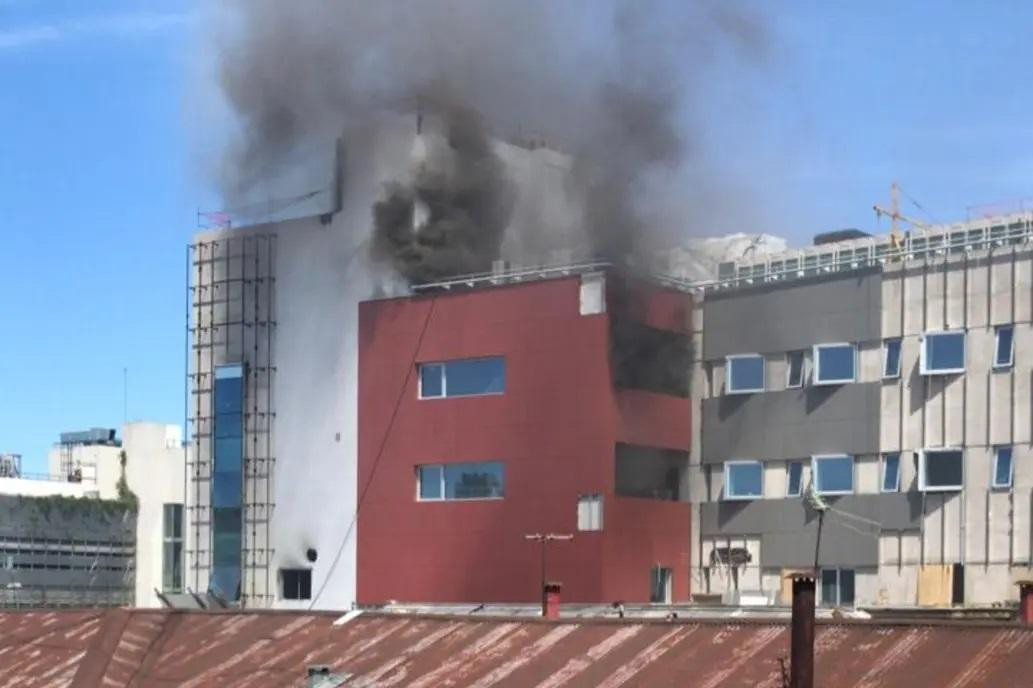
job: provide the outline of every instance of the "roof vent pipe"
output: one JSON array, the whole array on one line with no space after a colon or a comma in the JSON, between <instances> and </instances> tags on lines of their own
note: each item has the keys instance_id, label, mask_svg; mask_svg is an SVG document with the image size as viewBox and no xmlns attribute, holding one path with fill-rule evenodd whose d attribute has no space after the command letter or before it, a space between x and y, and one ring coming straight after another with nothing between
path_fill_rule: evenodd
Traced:
<instances>
[{"instance_id":1,"label":"roof vent pipe","mask_svg":"<svg viewBox=\"0 0 1033 688\"><path fill-rule=\"evenodd\" d=\"M344 685L345 677L332 672L330 666L326 665L310 665L307 670L307 681L306 688L338 688Z\"/></svg>"},{"instance_id":2,"label":"roof vent pipe","mask_svg":"<svg viewBox=\"0 0 1033 688\"><path fill-rule=\"evenodd\" d=\"M790 688L813 688L814 682L815 597L816 579L812 573L792 574L792 609L790 665Z\"/></svg>"}]
</instances>

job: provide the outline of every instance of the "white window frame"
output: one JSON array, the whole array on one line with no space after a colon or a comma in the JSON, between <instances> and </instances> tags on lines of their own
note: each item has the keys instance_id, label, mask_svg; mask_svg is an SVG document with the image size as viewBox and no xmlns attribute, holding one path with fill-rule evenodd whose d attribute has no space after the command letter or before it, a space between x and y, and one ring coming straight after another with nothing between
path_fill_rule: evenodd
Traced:
<instances>
[{"instance_id":1,"label":"white window frame","mask_svg":"<svg viewBox=\"0 0 1033 688\"><path fill-rule=\"evenodd\" d=\"M786 465L786 497L798 497L802 495L804 487L803 470L804 462L796 460L797 461L788 461ZM791 479L790 479L792 467L795 465L799 466L800 470L800 480L795 493L790 490L791 483Z\"/></svg>"},{"instance_id":2,"label":"white window frame","mask_svg":"<svg viewBox=\"0 0 1033 688\"><path fill-rule=\"evenodd\" d=\"M957 492L962 490L964 486L965 474L965 457L964 450L959 447L931 447L921 450L919 458L919 490L923 492ZM948 452L961 452L961 465L962 471L961 480L959 485L929 487L926 483L926 467L927 455L930 453L945 453Z\"/></svg>"},{"instance_id":3,"label":"white window frame","mask_svg":"<svg viewBox=\"0 0 1033 688\"><path fill-rule=\"evenodd\" d=\"M901 452L888 452L881 455L881 460L880 483L880 493L896 493L900 492L901 472ZM891 456L897 456L897 464L896 479L894 485L891 489L886 489L886 481L887 459Z\"/></svg>"},{"instance_id":4,"label":"white window frame","mask_svg":"<svg viewBox=\"0 0 1033 688\"><path fill-rule=\"evenodd\" d=\"M883 341L883 362L882 379L899 379L901 375L903 350L903 339L899 338L888 338ZM896 370L892 374L887 372L887 368L889 360L889 344L896 341L898 348L897 363Z\"/></svg>"},{"instance_id":5,"label":"white window frame","mask_svg":"<svg viewBox=\"0 0 1033 688\"><path fill-rule=\"evenodd\" d=\"M812 367L813 371L812 378L812 384L817 386L828 385L837 385L853 383L857 380L858 358L858 352L856 344L848 342L837 342L835 343L825 343L814 345L812 352ZM845 347L850 346L853 354L853 375L849 378L825 380L821 380L820 361L820 350L827 348Z\"/></svg>"},{"instance_id":6,"label":"white window frame","mask_svg":"<svg viewBox=\"0 0 1033 688\"><path fill-rule=\"evenodd\" d=\"M446 374L444 362L432 362L419 363L417 368L418 388L418 397L421 400L436 399L442 399L447 398L446 392L445 379ZM423 383L422 385L424 368L437 367L441 369L441 393L436 395L429 396L424 394Z\"/></svg>"},{"instance_id":7,"label":"white window frame","mask_svg":"<svg viewBox=\"0 0 1033 688\"><path fill-rule=\"evenodd\" d=\"M418 399L423 400L451 399L477 397L498 396L505 395L506 357L501 355L486 355L442 360L421 362L417 364ZM449 363L482 360L493 360L497 359L502 362L504 379L502 391L467 394L449 394L447 383L447 368ZM441 371L441 391L440 395L428 396L424 395L422 382L423 378L422 374L423 369L429 367L439 367Z\"/></svg>"},{"instance_id":8,"label":"white window frame","mask_svg":"<svg viewBox=\"0 0 1033 688\"><path fill-rule=\"evenodd\" d=\"M991 488L1000 490L1012 488L1014 479L1014 445L998 445L993 447L993 459L991 463L991 473L990 480ZM1010 451L1010 460L1008 480L1006 484L997 483L997 468L1001 450L1006 449Z\"/></svg>"},{"instance_id":9,"label":"white window frame","mask_svg":"<svg viewBox=\"0 0 1033 688\"><path fill-rule=\"evenodd\" d=\"M794 350L786 352L786 388L791 389L802 388L806 374L806 356L804 350ZM800 374L798 384L792 384L792 371L791 356L794 354L800 354Z\"/></svg>"},{"instance_id":10,"label":"white window frame","mask_svg":"<svg viewBox=\"0 0 1033 688\"><path fill-rule=\"evenodd\" d=\"M725 359L725 394L745 394L760 393L766 391L766 361L763 355L755 353L744 354L728 355ZM732 361L743 359L754 359L759 358L761 362L761 387L757 388L734 390L732 388Z\"/></svg>"},{"instance_id":11,"label":"white window frame","mask_svg":"<svg viewBox=\"0 0 1033 688\"><path fill-rule=\"evenodd\" d=\"M762 461L745 459L736 459L724 461L724 480L723 501L748 501L762 499L764 495L764 466ZM729 491L730 479L730 473L729 468L737 465L745 465L758 466L760 469L760 490L758 494L754 495L731 495Z\"/></svg>"},{"instance_id":12,"label":"white window frame","mask_svg":"<svg viewBox=\"0 0 1033 688\"><path fill-rule=\"evenodd\" d=\"M994 352L993 369L999 370L1013 367L1014 363L1015 336L1014 325L1002 325L995 327ZM1007 329L1011 331L1011 339L1008 360L1005 362L1000 362L998 359L1000 336L1002 329Z\"/></svg>"},{"instance_id":13,"label":"white window frame","mask_svg":"<svg viewBox=\"0 0 1033 688\"><path fill-rule=\"evenodd\" d=\"M920 344L920 373L927 376L959 374L965 372L965 364L967 357L967 336L965 330L954 329L952 330L927 331L923 334ZM945 335L958 335L959 333L962 337L962 367L958 368L942 369L930 369L928 366L927 346L930 338Z\"/></svg>"},{"instance_id":14,"label":"white window frame","mask_svg":"<svg viewBox=\"0 0 1033 688\"><path fill-rule=\"evenodd\" d=\"M856 461L854 456L849 454L821 454L811 456L811 483L814 487L815 493L826 496L831 496L853 494L856 492ZM818 466L822 460L838 459L848 458L851 463L851 490L821 490L819 487L819 477L820 473Z\"/></svg>"},{"instance_id":15,"label":"white window frame","mask_svg":"<svg viewBox=\"0 0 1033 688\"><path fill-rule=\"evenodd\" d=\"M598 493L578 495L577 510L577 530L580 532L591 532L602 531L604 526L604 499L602 494ZM587 508L587 514L586 523L582 525L581 513L581 509L583 505ZM592 508L595 507L596 518L592 518Z\"/></svg>"}]
</instances>

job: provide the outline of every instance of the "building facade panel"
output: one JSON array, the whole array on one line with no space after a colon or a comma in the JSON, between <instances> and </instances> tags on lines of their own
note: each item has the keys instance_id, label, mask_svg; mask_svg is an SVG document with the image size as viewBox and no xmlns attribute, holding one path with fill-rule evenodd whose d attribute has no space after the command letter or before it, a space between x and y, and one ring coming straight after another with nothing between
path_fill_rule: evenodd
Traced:
<instances>
[{"instance_id":1,"label":"building facade panel","mask_svg":"<svg viewBox=\"0 0 1033 688\"><path fill-rule=\"evenodd\" d=\"M881 394L881 382L827 387L806 386L802 388L748 395L724 395L702 401L703 432L703 462L716 464L733 459L799 459L816 454L842 452L850 454L877 454L879 450L879 402Z\"/></svg>"},{"instance_id":2,"label":"building facade panel","mask_svg":"<svg viewBox=\"0 0 1033 688\"><path fill-rule=\"evenodd\" d=\"M769 287L746 289L725 293L707 294L703 320L703 356L708 361L743 353L778 353L807 348L826 342L859 342L879 339L881 330L881 302L880 277L877 271L867 270L845 276L837 275L830 278L815 278L774 288Z\"/></svg>"}]
</instances>

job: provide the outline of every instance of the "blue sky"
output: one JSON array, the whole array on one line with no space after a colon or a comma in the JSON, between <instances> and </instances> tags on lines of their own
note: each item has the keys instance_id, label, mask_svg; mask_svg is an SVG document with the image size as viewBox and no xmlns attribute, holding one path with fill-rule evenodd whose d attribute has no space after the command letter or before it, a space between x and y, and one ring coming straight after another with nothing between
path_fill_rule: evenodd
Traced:
<instances>
[{"instance_id":1,"label":"blue sky","mask_svg":"<svg viewBox=\"0 0 1033 688\"><path fill-rule=\"evenodd\" d=\"M183 413L184 253L200 207L211 208L214 195L200 172L200 141L213 141L212 120L196 108L201 24L195 3L184 0L0 0L0 450L24 453L27 470L44 470L46 451L61 430L120 425L123 417L122 370L129 369L128 416L181 423ZM885 200L894 179L937 220L963 219L969 206L1033 196L1033 96L1027 86L1031 66L1028 31L1033 24L1033 4L1022 2L754 2L767 19L768 48L762 65L748 80L749 92L697 105L725 159L721 174L740 179L765 226L745 229L780 233L801 244L816 232L847 226L878 230L870 205ZM921 216L923 211L905 204L905 211Z\"/></svg>"}]
</instances>

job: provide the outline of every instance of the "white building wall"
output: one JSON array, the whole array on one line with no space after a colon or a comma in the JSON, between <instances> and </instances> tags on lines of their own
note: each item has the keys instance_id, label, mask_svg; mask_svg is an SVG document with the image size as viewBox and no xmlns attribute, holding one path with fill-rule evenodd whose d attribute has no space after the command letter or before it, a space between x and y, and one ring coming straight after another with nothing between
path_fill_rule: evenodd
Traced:
<instances>
[{"instance_id":1,"label":"white building wall","mask_svg":"<svg viewBox=\"0 0 1033 688\"><path fill-rule=\"evenodd\" d=\"M0 477L0 494L9 495L19 495L35 497L46 496L62 496L79 498L87 496L88 490L92 490L92 486L60 480L46 480L23 478Z\"/></svg>"},{"instance_id":2,"label":"white building wall","mask_svg":"<svg viewBox=\"0 0 1033 688\"><path fill-rule=\"evenodd\" d=\"M151 422L132 422L122 426L123 448L126 454L126 479L129 489L136 495L138 502L136 541L135 602L137 607L155 608L163 606L156 592L183 592L166 588L163 579L163 569L171 563L164 560L164 505L184 503L186 450L182 445L182 432L180 426ZM184 571L182 584L186 585L186 575Z\"/></svg>"},{"instance_id":3,"label":"white building wall","mask_svg":"<svg viewBox=\"0 0 1033 688\"><path fill-rule=\"evenodd\" d=\"M67 449L55 444L48 454L48 462L49 474L53 477L63 479L69 478L62 473L62 452L70 452L72 466L81 469L82 481L87 495L98 496L102 499L117 499L117 483L121 475L120 455L121 447L108 445L73 445Z\"/></svg>"}]
</instances>

